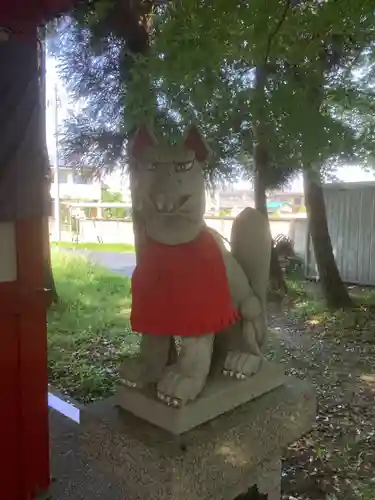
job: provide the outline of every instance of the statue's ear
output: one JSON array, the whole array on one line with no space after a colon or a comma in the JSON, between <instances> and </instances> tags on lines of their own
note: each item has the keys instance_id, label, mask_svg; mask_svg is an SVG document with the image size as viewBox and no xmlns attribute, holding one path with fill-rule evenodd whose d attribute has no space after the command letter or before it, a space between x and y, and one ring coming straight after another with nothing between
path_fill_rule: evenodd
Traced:
<instances>
[{"instance_id":1,"label":"statue's ear","mask_svg":"<svg viewBox=\"0 0 375 500\"><path fill-rule=\"evenodd\" d=\"M136 130L134 134L129 141L128 146L128 153L132 158L136 159L148 148L156 145L158 142L152 131L146 125L142 125Z\"/></svg>"},{"instance_id":2,"label":"statue's ear","mask_svg":"<svg viewBox=\"0 0 375 500\"><path fill-rule=\"evenodd\" d=\"M188 149L194 151L197 160L202 163L208 161L211 155L211 150L196 126L190 126L185 133L184 142L184 146Z\"/></svg>"}]
</instances>

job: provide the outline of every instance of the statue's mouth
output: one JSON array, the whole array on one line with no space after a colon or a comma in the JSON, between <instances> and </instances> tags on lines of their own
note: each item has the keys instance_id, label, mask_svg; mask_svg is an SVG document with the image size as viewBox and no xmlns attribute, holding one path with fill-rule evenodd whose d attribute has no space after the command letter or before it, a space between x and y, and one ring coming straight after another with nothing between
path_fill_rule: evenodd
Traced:
<instances>
[{"instance_id":1,"label":"statue's mouth","mask_svg":"<svg viewBox=\"0 0 375 500\"><path fill-rule=\"evenodd\" d=\"M191 197L191 195L184 195L180 197L174 202L168 200L162 195L158 195L154 197L151 195L151 199L158 213L165 215L171 215L182 214L184 206Z\"/></svg>"}]
</instances>

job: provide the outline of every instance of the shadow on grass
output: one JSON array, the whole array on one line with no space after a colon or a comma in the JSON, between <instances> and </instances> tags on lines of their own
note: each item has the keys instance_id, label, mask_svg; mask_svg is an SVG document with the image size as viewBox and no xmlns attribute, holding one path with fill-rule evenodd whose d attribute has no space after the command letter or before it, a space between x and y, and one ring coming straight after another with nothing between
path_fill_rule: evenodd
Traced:
<instances>
[{"instance_id":1,"label":"shadow on grass","mask_svg":"<svg viewBox=\"0 0 375 500\"><path fill-rule=\"evenodd\" d=\"M311 327L318 327L324 328L327 333L340 337L349 335L354 338L356 331L360 333L362 342L368 342L375 343L374 326L375 328L375 290L367 288L351 287L349 291L354 303L354 307L349 309L329 310L326 306L322 297L317 294L311 296L306 290L303 284L299 282L288 282L290 302L287 312L289 318L304 322ZM320 287L317 283L316 288Z\"/></svg>"},{"instance_id":2,"label":"shadow on grass","mask_svg":"<svg viewBox=\"0 0 375 500\"><path fill-rule=\"evenodd\" d=\"M137 348L137 336L130 331L129 318L131 300L129 279L114 274L87 261L81 256L54 251L52 255L54 275L59 296L59 303L51 307L48 316L48 350L50 383L60 390L85 403L112 394L118 374L117 370L122 357L134 354Z\"/></svg>"}]
</instances>

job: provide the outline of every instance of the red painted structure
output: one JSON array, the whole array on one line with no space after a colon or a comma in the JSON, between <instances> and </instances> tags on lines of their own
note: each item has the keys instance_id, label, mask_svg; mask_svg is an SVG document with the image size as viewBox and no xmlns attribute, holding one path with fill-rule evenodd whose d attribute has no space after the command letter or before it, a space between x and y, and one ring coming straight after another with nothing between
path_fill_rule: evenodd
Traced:
<instances>
[{"instance_id":1,"label":"red painted structure","mask_svg":"<svg viewBox=\"0 0 375 500\"><path fill-rule=\"evenodd\" d=\"M33 500L38 492L46 490L49 485L49 448L47 395L48 391L46 317L46 300L44 288L43 246L41 218L16 222L17 278L16 282L0 283L0 377L2 388L2 400L0 416L0 439L1 445L0 458L0 497L9 500Z\"/></svg>"},{"instance_id":2,"label":"red painted structure","mask_svg":"<svg viewBox=\"0 0 375 500\"><path fill-rule=\"evenodd\" d=\"M71 8L75 2L74 0L2 0L0 14L0 26L9 30L14 34L24 34L30 36L35 37L35 28L40 25L49 21L54 17L66 11Z\"/></svg>"},{"instance_id":3,"label":"red painted structure","mask_svg":"<svg viewBox=\"0 0 375 500\"><path fill-rule=\"evenodd\" d=\"M3 110L0 140L0 180L3 184L3 204L0 208L0 222L14 222L16 235L17 281L0 284L0 376L1 392L0 415L0 498L6 500L34 500L37 494L48 489L50 480L49 459L48 402L47 344L46 325L46 295L44 289L43 239L43 215L49 215L30 207L30 215L25 207L19 212L17 204L23 193L35 200L44 196L44 185L38 181L36 165L32 163L35 151L35 142L28 137L27 125L15 126L10 139L4 120L4 110L10 113L17 111L17 103L10 92L0 93L0 117ZM0 11L0 27L3 56L7 51L4 33L9 33L9 37L30 44L37 44L37 26L72 6L73 0L3 0ZM12 58L3 57L0 75L6 75ZM39 92L32 90L31 103L39 102ZM28 175L26 186L22 177L27 168L29 174L35 170L35 177ZM24 149L27 139L31 157L17 151ZM7 196L15 210L8 210L4 200ZM2 140L10 142L1 149ZM10 122L13 115L7 115ZM12 172L16 172L10 182ZM12 197L17 200L12 204Z\"/></svg>"}]
</instances>

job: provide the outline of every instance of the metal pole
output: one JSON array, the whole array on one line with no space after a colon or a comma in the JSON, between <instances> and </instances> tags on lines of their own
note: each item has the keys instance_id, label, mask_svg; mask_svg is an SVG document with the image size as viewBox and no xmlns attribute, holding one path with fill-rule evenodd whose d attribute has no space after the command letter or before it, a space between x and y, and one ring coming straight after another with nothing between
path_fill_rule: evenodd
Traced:
<instances>
[{"instance_id":1,"label":"metal pole","mask_svg":"<svg viewBox=\"0 0 375 500\"><path fill-rule=\"evenodd\" d=\"M59 103L57 82L55 85L55 159L54 172L55 194L54 202L55 222L55 237L57 242L61 241L61 234L60 199L60 191L59 168L59 147L58 124L58 109Z\"/></svg>"}]
</instances>

